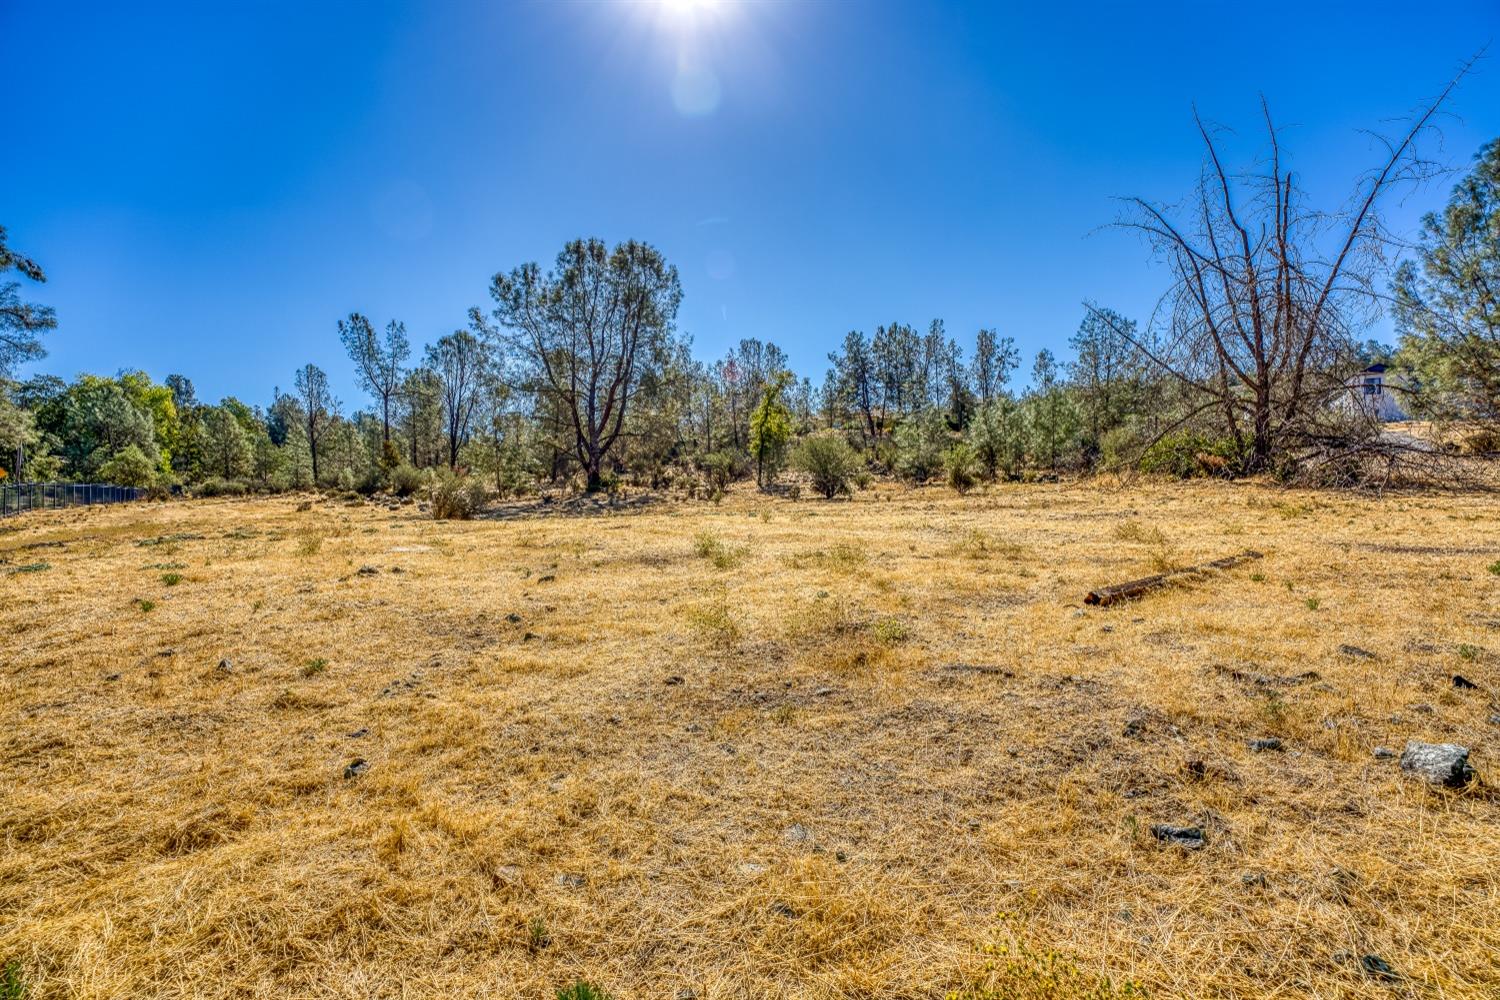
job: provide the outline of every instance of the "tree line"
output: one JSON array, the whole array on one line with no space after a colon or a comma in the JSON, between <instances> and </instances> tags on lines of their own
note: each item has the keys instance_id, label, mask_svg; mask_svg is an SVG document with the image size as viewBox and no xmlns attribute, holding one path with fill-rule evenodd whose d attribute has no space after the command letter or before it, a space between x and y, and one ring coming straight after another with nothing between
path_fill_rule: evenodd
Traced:
<instances>
[{"instance_id":1,"label":"tree line","mask_svg":"<svg viewBox=\"0 0 1500 1000\"><path fill-rule=\"evenodd\" d=\"M985 327L961 344L937 318L924 328L899 321L846 333L819 382L793 374L784 350L771 341L748 337L717 361L697 360L675 322L683 294L676 270L648 243L568 242L547 270L532 262L494 276L487 307L474 307L455 329L415 349L402 322L351 313L334 324L367 399L351 409L333 395L325 371L306 363L263 406L239 400L202 401L182 374L157 383L143 372L17 379L18 368L43 356L43 338L58 326L52 309L22 300L23 284L46 281L41 265L11 249L1 230L0 279L0 473L12 478L91 480L210 493L311 488L410 493L438 480L511 495L565 482L593 492L627 483L714 493L742 476L774 490L794 465L815 489L832 496L867 475L889 474L917 484L940 476L961 490L979 481L1127 469L1187 476L1275 473L1351 482L1409 446L1383 434L1350 382L1365 365L1383 362L1406 373L1405 409L1462 428L1473 451L1500 450L1500 141L1486 144L1441 211L1425 218L1413 252L1393 271L1384 270L1390 239L1377 212L1390 188L1434 176L1416 146L1446 94L1388 143L1386 157L1356 183L1350 209L1332 213L1309 208L1285 165L1278 132L1266 110L1267 153L1246 173L1221 161L1216 129L1199 121L1206 163L1195 192L1176 208L1134 199L1120 225L1138 234L1169 276L1159 307L1141 322L1087 302L1062 360L1047 348L1024 360L1011 337ZM1394 316L1401 342L1395 351L1361 338L1382 305Z\"/></svg>"}]
</instances>

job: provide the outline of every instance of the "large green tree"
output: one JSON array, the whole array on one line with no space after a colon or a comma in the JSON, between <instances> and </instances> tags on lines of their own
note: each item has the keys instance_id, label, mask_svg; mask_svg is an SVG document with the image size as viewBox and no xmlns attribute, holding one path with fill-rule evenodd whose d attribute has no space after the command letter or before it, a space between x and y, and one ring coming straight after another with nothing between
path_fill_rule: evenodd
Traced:
<instances>
[{"instance_id":1,"label":"large green tree","mask_svg":"<svg viewBox=\"0 0 1500 1000\"><path fill-rule=\"evenodd\" d=\"M51 308L21 301L20 282L4 280L6 273L13 270L34 282L41 283L47 281L44 272L36 262L11 249L7 244L6 230L0 225L0 378L9 378L19 364L45 356L40 338L42 334L56 327L55 314Z\"/></svg>"},{"instance_id":2,"label":"large green tree","mask_svg":"<svg viewBox=\"0 0 1500 1000\"><path fill-rule=\"evenodd\" d=\"M1473 170L1455 187L1444 210L1424 217L1416 261L1406 261L1398 270L1394 287L1402 360L1418 374L1421 388L1414 403L1429 415L1478 420L1500 426L1500 140L1494 140L1481 149Z\"/></svg>"},{"instance_id":3,"label":"large green tree","mask_svg":"<svg viewBox=\"0 0 1500 1000\"><path fill-rule=\"evenodd\" d=\"M379 402L382 421L382 441L391 441L392 408L401 389L405 362L411 351L403 323L393 319L387 324L383 336L378 336L370 320L355 311L347 319L338 321L339 336L355 366L356 373L362 386Z\"/></svg>"}]
</instances>

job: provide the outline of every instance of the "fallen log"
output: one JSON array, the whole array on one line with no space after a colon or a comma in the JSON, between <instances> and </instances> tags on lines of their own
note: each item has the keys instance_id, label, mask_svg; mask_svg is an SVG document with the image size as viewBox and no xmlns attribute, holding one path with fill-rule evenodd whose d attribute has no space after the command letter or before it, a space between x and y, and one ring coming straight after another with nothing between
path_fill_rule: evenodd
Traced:
<instances>
[{"instance_id":1,"label":"fallen log","mask_svg":"<svg viewBox=\"0 0 1500 1000\"><path fill-rule=\"evenodd\" d=\"M1247 549L1243 553L1180 569L1090 591L1083 600L1086 605L1108 606L1117 602L1135 597L1178 581L1202 576L1211 571L1228 569L1246 562L1262 558L1262 553Z\"/></svg>"}]
</instances>

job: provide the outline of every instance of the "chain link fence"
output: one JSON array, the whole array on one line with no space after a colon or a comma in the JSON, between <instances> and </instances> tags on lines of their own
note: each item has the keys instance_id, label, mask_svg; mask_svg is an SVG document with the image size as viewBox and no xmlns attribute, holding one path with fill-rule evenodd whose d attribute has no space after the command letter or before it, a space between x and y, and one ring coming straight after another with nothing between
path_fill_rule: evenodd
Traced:
<instances>
[{"instance_id":1,"label":"chain link fence","mask_svg":"<svg viewBox=\"0 0 1500 1000\"><path fill-rule=\"evenodd\" d=\"M96 483L18 483L14 484L0 484L0 517L16 514L26 511L134 501L142 498L144 491L138 488Z\"/></svg>"}]
</instances>

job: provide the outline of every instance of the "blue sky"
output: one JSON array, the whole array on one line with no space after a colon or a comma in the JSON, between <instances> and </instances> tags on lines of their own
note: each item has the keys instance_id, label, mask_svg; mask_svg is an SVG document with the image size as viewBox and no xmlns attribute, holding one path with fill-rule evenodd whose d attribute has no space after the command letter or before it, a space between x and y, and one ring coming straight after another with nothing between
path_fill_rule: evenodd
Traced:
<instances>
[{"instance_id":1,"label":"blue sky","mask_svg":"<svg viewBox=\"0 0 1500 1000\"><path fill-rule=\"evenodd\" d=\"M14 247L39 259L51 280L31 296L58 309L49 357L29 371L187 373L209 400L228 394L262 403L307 360L325 366L349 409L362 404L334 324L349 311L403 319L418 344L462 326L469 305L488 305L488 278L527 260L550 261L569 237L649 240L680 268L685 297L678 324L705 358L750 335L782 344L800 373L821 377L826 355L847 330L939 318L966 344L981 325L1015 337L1028 357L1040 347L1063 348L1088 298L1144 318L1163 283L1132 236L1109 227L1125 194L1175 201L1192 187L1201 158L1190 109L1240 130L1230 153L1243 165L1258 151L1259 94L1267 96L1308 190L1332 208L1379 152L1358 129L1389 123L1441 88L1461 62L1500 35L1500 4L1295 4L1277 12L1218 4L1012 5L725 0L705 5L650 2L81 4L0 2L0 58L8 82L0 214ZM1500 49L1461 86L1432 153L1459 166L1500 131ZM1443 201L1451 179L1391 203L1389 217L1404 229Z\"/></svg>"}]
</instances>

